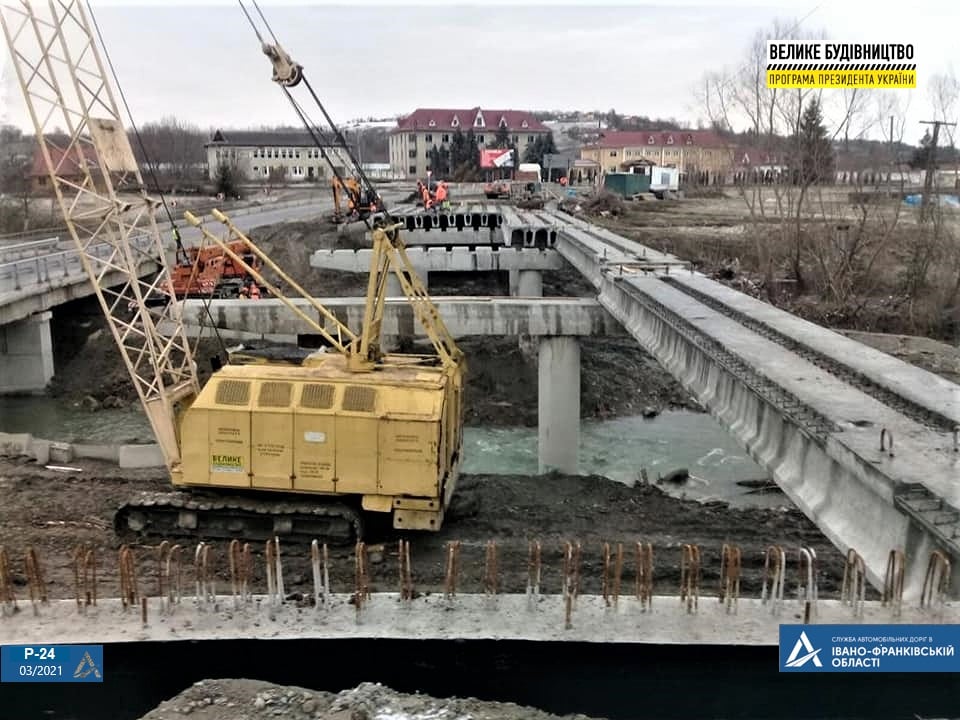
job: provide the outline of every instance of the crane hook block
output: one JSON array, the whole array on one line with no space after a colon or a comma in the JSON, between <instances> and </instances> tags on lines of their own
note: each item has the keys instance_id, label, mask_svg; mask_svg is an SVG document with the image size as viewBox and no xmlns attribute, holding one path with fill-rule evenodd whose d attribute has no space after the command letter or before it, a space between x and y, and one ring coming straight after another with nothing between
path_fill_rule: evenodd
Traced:
<instances>
[{"instance_id":1,"label":"crane hook block","mask_svg":"<svg viewBox=\"0 0 960 720\"><path fill-rule=\"evenodd\" d=\"M272 80L286 87L293 87L299 84L302 79L302 66L294 62L286 52L278 45L271 45L263 42L262 49L263 53L268 57L273 65L273 71Z\"/></svg>"}]
</instances>

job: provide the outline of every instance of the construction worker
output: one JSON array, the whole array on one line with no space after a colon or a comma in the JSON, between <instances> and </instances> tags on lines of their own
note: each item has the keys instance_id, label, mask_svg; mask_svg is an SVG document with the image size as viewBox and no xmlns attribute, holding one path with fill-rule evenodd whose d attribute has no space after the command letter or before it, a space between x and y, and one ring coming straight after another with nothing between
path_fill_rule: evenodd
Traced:
<instances>
[{"instance_id":1,"label":"construction worker","mask_svg":"<svg viewBox=\"0 0 960 720\"><path fill-rule=\"evenodd\" d=\"M245 282L239 292L239 299L249 299L249 290L248 286Z\"/></svg>"},{"instance_id":2,"label":"construction worker","mask_svg":"<svg viewBox=\"0 0 960 720\"><path fill-rule=\"evenodd\" d=\"M443 181L439 183L436 192L436 200L439 205L443 208L448 207L447 192L448 194L447 186L446 182Z\"/></svg>"},{"instance_id":3,"label":"construction worker","mask_svg":"<svg viewBox=\"0 0 960 720\"><path fill-rule=\"evenodd\" d=\"M433 201L429 189L426 185L422 185L421 190L424 207L425 209L429 209L433 206Z\"/></svg>"},{"instance_id":4,"label":"construction worker","mask_svg":"<svg viewBox=\"0 0 960 720\"><path fill-rule=\"evenodd\" d=\"M261 293L259 286L255 283L251 283L249 295L251 300L256 300L260 299Z\"/></svg>"}]
</instances>

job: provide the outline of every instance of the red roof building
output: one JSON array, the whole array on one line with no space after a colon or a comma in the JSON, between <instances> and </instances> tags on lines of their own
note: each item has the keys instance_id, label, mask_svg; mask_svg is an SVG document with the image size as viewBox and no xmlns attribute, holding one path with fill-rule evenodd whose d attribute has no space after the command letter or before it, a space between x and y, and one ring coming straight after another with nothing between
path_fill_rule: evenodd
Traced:
<instances>
[{"instance_id":1,"label":"red roof building","mask_svg":"<svg viewBox=\"0 0 960 720\"><path fill-rule=\"evenodd\" d=\"M65 152L48 144L50 156L56 172L62 177L72 180L80 180L83 175L82 169L75 152L65 157ZM49 190L51 186L47 166L39 145L35 145L29 175L34 190ZM87 168L91 170L95 178L98 174L95 170L98 166L96 152L92 145L84 145L84 155Z\"/></svg>"},{"instance_id":2,"label":"red roof building","mask_svg":"<svg viewBox=\"0 0 960 720\"><path fill-rule=\"evenodd\" d=\"M430 169L429 154L433 147L441 148L448 147L454 134L458 131L465 134L473 130L478 148L483 148L493 143L498 133L507 132L510 143L516 146L521 158L529 144L535 142L536 138L551 131L529 111L486 109L475 107L468 109L421 108L400 119L390 135L390 162L393 170L403 173L408 178L424 178Z\"/></svg>"},{"instance_id":3,"label":"red roof building","mask_svg":"<svg viewBox=\"0 0 960 720\"><path fill-rule=\"evenodd\" d=\"M708 174L712 178L730 173L733 157L732 148L713 130L686 130L633 131L604 131L597 142L581 147L581 159L597 162L603 172L623 172L640 160L648 160L661 167L675 167L686 173Z\"/></svg>"}]
</instances>

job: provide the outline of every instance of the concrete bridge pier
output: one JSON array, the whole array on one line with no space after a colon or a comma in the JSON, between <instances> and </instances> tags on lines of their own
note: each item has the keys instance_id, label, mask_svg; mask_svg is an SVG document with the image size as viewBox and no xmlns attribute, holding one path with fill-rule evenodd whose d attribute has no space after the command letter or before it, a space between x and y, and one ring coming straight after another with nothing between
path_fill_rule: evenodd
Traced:
<instances>
[{"instance_id":1,"label":"concrete bridge pier","mask_svg":"<svg viewBox=\"0 0 960 720\"><path fill-rule=\"evenodd\" d=\"M510 270L509 274L510 278L510 295L514 297L542 297L542 272L538 270ZM528 358L535 359L539 345L536 337L528 335L520 335L518 341L520 351Z\"/></svg>"},{"instance_id":2,"label":"concrete bridge pier","mask_svg":"<svg viewBox=\"0 0 960 720\"><path fill-rule=\"evenodd\" d=\"M43 391L54 374L54 364L50 326L51 312L45 311L0 327L0 394L39 393Z\"/></svg>"},{"instance_id":3,"label":"concrete bridge pier","mask_svg":"<svg viewBox=\"0 0 960 720\"><path fill-rule=\"evenodd\" d=\"M538 270L509 270L509 286L510 296L515 297L542 297L542 272Z\"/></svg>"},{"instance_id":4,"label":"concrete bridge pier","mask_svg":"<svg viewBox=\"0 0 960 720\"><path fill-rule=\"evenodd\" d=\"M568 336L541 337L539 348L538 369L538 439L539 473L557 471L568 474L578 474L579 427L580 421L580 346L577 338Z\"/></svg>"}]
</instances>

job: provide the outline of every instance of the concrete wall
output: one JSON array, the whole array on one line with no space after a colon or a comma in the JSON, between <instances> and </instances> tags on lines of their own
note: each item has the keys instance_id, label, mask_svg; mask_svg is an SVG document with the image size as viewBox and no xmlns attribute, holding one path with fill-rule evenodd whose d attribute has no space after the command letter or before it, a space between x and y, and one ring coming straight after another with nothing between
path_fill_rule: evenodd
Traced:
<instances>
[{"instance_id":1,"label":"concrete wall","mask_svg":"<svg viewBox=\"0 0 960 720\"><path fill-rule=\"evenodd\" d=\"M73 444L38 438L26 433L0 433L0 456L32 458L41 465L52 464L67 464L86 459L92 459L115 463L122 468L164 467L165 463L158 444L130 445L92 444Z\"/></svg>"}]
</instances>

